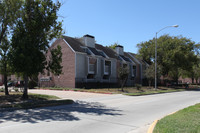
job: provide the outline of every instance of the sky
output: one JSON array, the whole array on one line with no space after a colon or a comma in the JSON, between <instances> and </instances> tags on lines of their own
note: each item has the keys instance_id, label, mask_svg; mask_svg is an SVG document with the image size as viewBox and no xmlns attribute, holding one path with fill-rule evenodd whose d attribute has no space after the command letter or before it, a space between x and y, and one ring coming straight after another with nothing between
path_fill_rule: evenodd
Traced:
<instances>
[{"instance_id":1,"label":"sky","mask_svg":"<svg viewBox=\"0 0 200 133\"><path fill-rule=\"evenodd\" d=\"M63 4L59 11L59 20L63 20L63 30L65 31L65 35L73 37L81 37L86 34L94 36L97 43L104 46L108 46L116 42L124 47L125 52L130 52L137 53L138 51L137 44L147 41L154 38L156 33L161 29L167 26L178 24L180 26L177 28L171 27L165 29L158 33L158 37L162 35L168 34L171 36L179 36L181 35L190 39L196 43L200 43L200 0L60 0Z\"/></svg>"}]
</instances>

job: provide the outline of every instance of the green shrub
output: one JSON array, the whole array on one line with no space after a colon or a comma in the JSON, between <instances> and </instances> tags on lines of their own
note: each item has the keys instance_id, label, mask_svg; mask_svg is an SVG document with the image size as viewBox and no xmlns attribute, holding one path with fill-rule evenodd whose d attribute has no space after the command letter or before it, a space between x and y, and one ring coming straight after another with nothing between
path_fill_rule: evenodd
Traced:
<instances>
[{"instance_id":1,"label":"green shrub","mask_svg":"<svg viewBox=\"0 0 200 133\"><path fill-rule=\"evenodd\" d=\"M2 88L1 87L0 92L4 92L5 90L6 89Z\"/></svg>"},{"instance_id":2,"label":"green shrub","mask_svg":"<svg viewBox=\"0 0 200 133\"><path fill-rule=\"evenodd\" d=\"M14 92L19 92L19 89L17 88L13 89L16 91Z\"/></svg>"},{"instance_id":3,"label":"green shrub","mask_svg":"<svg viewBox=\"0 0 200 133\"><path fill-rule=\"evenodd\" d=\"M135 84L135 87L138 89L136 90L140 90L142 86L141 84Z\"/></svg>"}]
</instances>

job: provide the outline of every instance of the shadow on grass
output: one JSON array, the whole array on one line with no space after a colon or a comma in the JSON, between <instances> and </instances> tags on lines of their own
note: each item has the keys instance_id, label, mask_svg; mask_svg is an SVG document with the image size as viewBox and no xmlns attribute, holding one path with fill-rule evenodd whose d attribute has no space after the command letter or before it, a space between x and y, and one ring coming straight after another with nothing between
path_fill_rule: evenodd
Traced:
<instances>
[{"instance_id":1,"label":"shadow on grass","mask_svg":"<svg viewBox=\"0 0 200 133\"><path fill-rule=\"evenodd\" d=\"M0 112L0 124L5 122L6 121L11 121L25 123L29 122L30 123L37 123L40 121L50 122L51 121L77 121L81 119L73 113L79 113L88 114L96 116L105 115L109 115L113 116L122 115L121 113L120 115L121 110L117 110L112 108L109 108L99 103L93 103L77 101L74 104L68 105L59 106L42 108L34 109L22 110L10 111Z\"/></svg>"}]
</instances>

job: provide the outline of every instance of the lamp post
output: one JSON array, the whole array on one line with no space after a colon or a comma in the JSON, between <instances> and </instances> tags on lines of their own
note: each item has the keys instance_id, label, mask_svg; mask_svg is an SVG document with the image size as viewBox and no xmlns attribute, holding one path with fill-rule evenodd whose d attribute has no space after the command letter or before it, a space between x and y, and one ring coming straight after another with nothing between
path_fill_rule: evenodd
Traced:
<instances>
[{"instance_id":1,"label":"lamp post","mask_svg":"<svg viewBox=\"0 0 200 133\"><path fill-rule=\"evenodd\" d=\"M171 27L175 27L176 28L180 25L173 25L171 26L167 26L161 29L157 32L156 31L155 44L155 91L157 88L157 34L161 31L165 29Z\"/></svg>"}]
</instances>

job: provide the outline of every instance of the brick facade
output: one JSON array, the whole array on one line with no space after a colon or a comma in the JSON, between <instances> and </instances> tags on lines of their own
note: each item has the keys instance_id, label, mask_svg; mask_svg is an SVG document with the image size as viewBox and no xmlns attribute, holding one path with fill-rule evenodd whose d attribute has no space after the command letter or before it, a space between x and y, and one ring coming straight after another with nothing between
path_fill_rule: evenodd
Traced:
<instances>
[{"instance_id":1,"label":"brick facade","mask_svg":"<svg viewBox=\"0 0 200 133\"><path fill-rule=\"evenodd\" d=\"M61 75L57 76L50 73L50 75L46 74L48 73L46 71L44 76L40 74L39 78L46 77L51 77L51 79L52 80L44 82L46 81L41 82L41 86L49 86L66 87L75 88L75 54L72 49L68 46L67 47L67 43L62 39L58 39L52 44L51 49L55 48L59 45L61 46L62 50L62 63L61 65L63 66L62 73ZM48 52L47 57L50 55L50 52Z\"/></svg>"}]
</instances>

